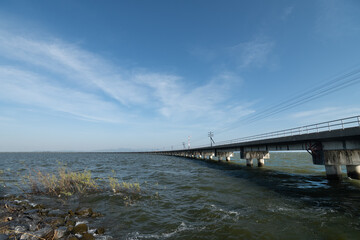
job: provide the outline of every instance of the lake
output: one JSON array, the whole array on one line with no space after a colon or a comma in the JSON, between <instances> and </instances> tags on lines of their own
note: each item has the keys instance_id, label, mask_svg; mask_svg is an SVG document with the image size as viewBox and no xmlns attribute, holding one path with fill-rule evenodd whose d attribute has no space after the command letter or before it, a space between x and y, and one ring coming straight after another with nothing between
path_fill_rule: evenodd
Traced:
<instances>
[{"instance_id":1,"label":"lake","mask_svg":"<svg viewBox=\"0 0 360 240\"><path fill-rule=\"evenodd\" d=\"M134 202L128 203L119 195L110 191L89 194L82 196L72 196L66 201L57 201L56 197L34 196L32 201L37 201L60 208L75 208L81 206L90 207L96 211L102 213L102 217L91 220L92 224L104 226L108 235L116 239L360 239L360 181L346 178L340 183L328 182L325 177L324 166L313 165L309 154L305 152L270 152L270 159L266 160L263 168L245 166L245 160L234 160L229 162L206 161L177 157L140 154L110 153L0 153L0 197L23 194L21 189L27 189L21 180L34 169L55 174L62 165L74 171L90 170L94 178L98 178L104 189L108 187L107 178L112 176L126 182L139 183L142 190L142 197Z\"/></svg>"}]
</instances>

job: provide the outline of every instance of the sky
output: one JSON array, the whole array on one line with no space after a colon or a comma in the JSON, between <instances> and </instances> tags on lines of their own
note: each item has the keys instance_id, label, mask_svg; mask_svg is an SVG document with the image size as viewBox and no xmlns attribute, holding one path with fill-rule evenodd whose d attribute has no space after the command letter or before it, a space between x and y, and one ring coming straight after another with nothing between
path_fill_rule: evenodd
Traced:
<instances>
[{"instance_id":1,"label":"sky","mask_svg":"<svg viewBox=\"0 0 360 240\"><path fill-rule=\"evenodd\" d=\"M356 0L308 0L300 1L282 0L223 1L201 0L106 1L38 0L29 1L5 0L0 2L0 151L127 151L172 149L182 148L190 136L191 146L209 144L208 132L212 131L216 142L341 118L360 115L360 2Z\"/></svg>"}]
</instances>

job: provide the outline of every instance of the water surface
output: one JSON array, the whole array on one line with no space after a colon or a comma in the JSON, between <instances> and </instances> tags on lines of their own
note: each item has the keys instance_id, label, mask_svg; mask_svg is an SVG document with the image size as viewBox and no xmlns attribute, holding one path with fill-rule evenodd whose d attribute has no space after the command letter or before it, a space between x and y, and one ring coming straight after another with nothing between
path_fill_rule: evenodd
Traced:
<instances>
[{"instance_id":1,"label":"water surface","mask_svg":"<svg viewBox=\"0 0 360 240\"><path fill-rule=\"evenodd\" d=\"M56 204L61 208L74 208L80 206L92 207L96 211L103 213L104 217L92 220L94 225L105 226L107 233L117 239L360 239L360 186L359 181L345 178L341 183L330 183L325 179L324 166L313 166L309 153L271 153L271 159L266 161L264 168L247 168L244 160L235 160L228 163L211 162L177 157L135 154L99 153L0 153L0 195L21 194L18 186L23 187L20 177L29 173L30 169L44 170L50 172L56 172L60 163L75 171L91 170L93 177L104 179L100 181L107 185L106 177L115 176L121 180L129 182L139 182L144 193L141 199L131 204L126 204L122 198L110 191L79 197L74 196L67 202L59 205L59 201L51 201L46 197L38 197L37 201L43 201L49 204Z\"/></svg>"}]
</instances>

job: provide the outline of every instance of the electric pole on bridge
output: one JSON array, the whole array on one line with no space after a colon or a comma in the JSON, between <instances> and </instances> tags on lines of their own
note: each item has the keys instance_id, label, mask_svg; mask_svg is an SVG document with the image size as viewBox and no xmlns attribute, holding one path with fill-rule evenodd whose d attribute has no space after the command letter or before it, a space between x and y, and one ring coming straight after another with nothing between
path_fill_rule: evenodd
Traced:
<instances>
[{"instance_id":1,"label":"electric pole on bridge","mask_svg":"<svg viewBox=\"0 0 360 240\"><path fill-rule=\"evenodd\" d=\"M214 136L214 134L211 130L209 133L208 131L208 136L210 139L210 143L212 148L213 143L214 145L215 143L212 137Z\"/></svg>"}]
</instances>

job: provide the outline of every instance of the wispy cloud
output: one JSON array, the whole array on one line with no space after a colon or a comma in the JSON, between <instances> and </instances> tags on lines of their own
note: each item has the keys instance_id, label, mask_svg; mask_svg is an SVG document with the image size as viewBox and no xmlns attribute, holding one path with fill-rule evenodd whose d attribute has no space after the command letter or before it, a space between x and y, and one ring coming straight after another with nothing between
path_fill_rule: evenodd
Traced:
<instances>
[{"instance_id":1,"label":"wispy cloud","mask_svg":"<svg viewBox=\"0 0 360 240\"><path fill-rule=\"evenodd\" d=\"M281 17L282 20L286 20L293 12L294 8L294 6L290 6L285 8Z\"/></svg>"},{"instance_id":2,"label":"wispy cloud","mask_svg":"<svg viewBox=\"0 0 360 240\"><path fill-rule=\"evenodd\" d=\"M243 80L239 77L226 72L215 77L205 85L194 87L186 85L182 82L181 82L179 77L171 76L166 76L168 77L146 74L148 75L137 75L135 80L152 88L154 101L158 103L161 114L167 117L174 117L182 120L192 118L197 118L211 116L215 119L225 114L224 109L221 105L225 103L229 99L228 95L235 86L239 86Z\"/></svg>"},{"instance_id":3,"label":"wispy cloud","mask_svg":"<svg viewBox=\"0 0 360 240\"><path fill-rule=\"evenodd\" d=\"M211 115L218 116L225 115L227 111L235 110L238 108L226 109L220 106L230 100L228 92L233 91L233 87L241 85L241 78L230 73L223 73L211 79L203 85L191 85L181 77L173 74L154 72L147 70L126 69L115 65L97 54L88 51L75 44L70 44L55 38L40 39L14 33L0 28L0 54L8 65L0 65L1 99L70 114L78 118L94 121L121 122L126 118L137 119L164 117L175 121L193 118L199 118ZM237 100L233 100L236 106L241 105ZM143 112L150 112L150 116L144 116Z\"/></svg>"},{"instance_id":4,"label":"wispy cloud","mask_svg":"<svg viewBox=\"0 0 360 240\"><path fill-rule=\"evenodd\" d=\"M290 117L292 119L296 119L307 124L310 123L316 123L320 122L333 120L360 115L360 108L356 107L342 108L344 107L323 107L325 108L318 109L314 109L306 111L303 111L291 114Z\"/></svg>"},{"instance_id":5,"label":"wispy cloud","mask_svg":"<svg viewBox=\"0 0 360 240\"><path fill-rule=\"evenodd\" d=\"M10 67L0 66L0 76L1 82L0 95L0 99L6 100L14 102L38 107L70 114L81 119L95 121L120 122L123 117L119 114L119 109L114 104L101 100L97 96L71 89L47 83L46 79L33 73L24 71Z\"/></svg>"},{"instance_id":6,"label":"wispy cloud","mask_svg":"<svg viewBox=\"0 0 360 240\"><path fill-rule=\"evenodd\" d=\"M230 48L231 54L237 59L239 67L243 69L246 68L254 67L258 68L263 67L268 63L269 56L275 46L275 42L262 38L257 38L248 42L244 42Z\"/></svg>"}]
</instances>

